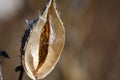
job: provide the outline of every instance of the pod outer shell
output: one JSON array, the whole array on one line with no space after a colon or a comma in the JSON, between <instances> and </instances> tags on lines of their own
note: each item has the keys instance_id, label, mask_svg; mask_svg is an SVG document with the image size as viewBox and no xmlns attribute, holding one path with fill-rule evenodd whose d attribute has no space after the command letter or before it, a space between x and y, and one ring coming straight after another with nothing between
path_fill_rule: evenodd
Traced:
<instances>
[{"instance_id":1,"label":"pod outer shell","mask_svg":"<svg viewBox=\"0 0 120 80\"><path fill-rule=\"evenodd\" d=\"M56 5L54 0L50 0L50 1L42 15L39 16L39 20L37 22L35 26L34 24L34 26L30 33L28 40L25 45L24 50L25 52L23 56L22 54L22 61L24 69L27 74L30 78L34 80L39 79L43 79L45 77L53 70L59 59L64 46L65 40L65 30L62 22L60 18L57 10ZM49 18L50 30L50 37L48 49L48 53L45 61L36 73L35 68L38 65L34 65L38 63L38 57L39 47L38 49L39 45L39 41L41 33L41 31L45 24L47 20L47 15L49 15L49 16L48 20ZM36 63L35 61L36 59Z\"/></svg>"}]
</instances>

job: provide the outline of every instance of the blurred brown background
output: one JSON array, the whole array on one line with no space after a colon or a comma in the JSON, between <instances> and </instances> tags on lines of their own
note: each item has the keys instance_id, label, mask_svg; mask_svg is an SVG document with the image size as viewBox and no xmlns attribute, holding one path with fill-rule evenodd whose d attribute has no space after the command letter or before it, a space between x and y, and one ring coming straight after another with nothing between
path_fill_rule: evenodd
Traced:
<instances>
[{"instance_id":1,"label":"blurred brown background","mask_svg":"<svg viewBox=\"0 0 120 80\"><path fill-rule=\"evenodd\" d=\"M59 62L55 68L53 72L44 79L42 80L120 80L120 26L120 0L56 0L58 8L60 11L62 20L63 20L66 31L66 43ZM26 27L25 20L26 19L31 19L37 15L40 10L45 6L47 0L0 0L0 49L8 52L10 56L10 59L6 59L2 57L0 57L2 61L2 71L4 80L18 80L19 73L20 72L16 73L14 68L20 64L20 53L19 48L20 50L20 45L21 37ZM25 74L23 78L23 80L30 80L26 74Z\"/></svg>"}]
</instances>

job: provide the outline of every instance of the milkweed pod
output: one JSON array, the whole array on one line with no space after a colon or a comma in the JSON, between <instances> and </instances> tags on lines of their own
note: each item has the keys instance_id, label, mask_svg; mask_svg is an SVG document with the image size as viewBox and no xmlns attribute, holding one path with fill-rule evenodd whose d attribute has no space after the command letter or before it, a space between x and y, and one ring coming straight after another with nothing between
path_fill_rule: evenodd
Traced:
<instances>
[{"instance_id":1,"label":"milkweed pod","mask_svg":"<svg viewBox=\"0 0 120 80\"><path fill-rule=\"evenodd\" d=\"M30 78L34 80L39 79L41 79L47 76L54 68L60 57L62 49L63 49L65 40L65 33L64 29L63 24L59 16L56 6L55 0L50 0L46 6L45 10L32 22L27 21L29 27L26 31L24 35L22 40L23 44L21 44L22 54L22 63L25 71ZM30 34L27 34L28 33ZM28 37L25 37L26 36Z\"/></svg>"}]
</instances>

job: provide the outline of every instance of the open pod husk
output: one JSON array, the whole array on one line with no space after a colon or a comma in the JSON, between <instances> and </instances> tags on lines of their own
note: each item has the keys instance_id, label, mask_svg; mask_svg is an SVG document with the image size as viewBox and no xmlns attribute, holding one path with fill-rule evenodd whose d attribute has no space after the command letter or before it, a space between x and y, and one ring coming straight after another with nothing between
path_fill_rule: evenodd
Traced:
<instances>
[{"instance_id":1,"label":"open pod husk","mask_svg":"<svg viewBox=\"0 0 120 80\"><path fill-rule=\"evenodd\" d=\"M25 71L30 78L34 80L39 79L41 79L47 76L54 68L60 57L62 49L63 49L65 40L65 33L63 24L59 16L56 6L55 0L50 0L46 6L45 10L38 16L39 18L35 25L31 25L34 27L31 30L27 40L25 43L24 50L24 55L22 55L22 63Z\"/></svg>"}]
</instances>

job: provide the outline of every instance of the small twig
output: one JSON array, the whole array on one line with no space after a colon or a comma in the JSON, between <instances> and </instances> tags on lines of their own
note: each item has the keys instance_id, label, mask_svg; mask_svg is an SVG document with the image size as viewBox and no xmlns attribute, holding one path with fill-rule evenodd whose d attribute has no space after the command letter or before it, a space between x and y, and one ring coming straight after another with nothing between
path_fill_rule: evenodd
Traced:
<instances>
[{"instance_id":1,"label":"small twig","mask_svg":"<svg viewBox=\"0 0 120 80\"><path fill-rule=\"evenodd\" d=\"M20 71L19 80L22 80L24 72L23 70Z\"/></svg>"},{"instance_id":2,"label":"small twig","mask_svg":"<svg viewBox=\"0 0 120 80\"><path fill-rule=\"evenodd\" d=\"M19 66L17 66L15 70L16 72L20 71L20 74L18 80L22 80L24 72L23 66L21 65Z\"/></svg>"}]
</instances>

